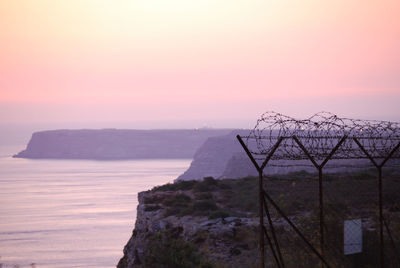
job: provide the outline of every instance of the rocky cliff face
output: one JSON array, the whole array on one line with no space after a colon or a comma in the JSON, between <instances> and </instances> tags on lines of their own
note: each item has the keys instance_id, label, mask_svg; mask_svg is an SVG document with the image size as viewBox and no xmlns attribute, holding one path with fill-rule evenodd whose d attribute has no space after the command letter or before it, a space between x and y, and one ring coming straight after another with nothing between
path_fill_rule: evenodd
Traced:
<instances>
[{"instance_id":1,"label":"rocky cliff face","mask_svg":"<svg viewBox=\"0 0 400 268\"><path fill-rule=\"evenodd\" d=\"M203 177L212 176L219 179L223 174L226 168L228 163L233 156L242 154L244 156L244 152L236 137L237 134L243 135L249 132L248 131L242 130L237 130L226 135L208 138L204 144L196 151L192 162L188 170L178 177L176 181L183 180L201 180ZM237 178L241 176L233 176Z\"/></svg>"},{"instance_id":2,"label":"rocky cliff face","mask_svg":"<svg viewBox=\"0 0 400 268\"><path fill-rule=\"evenodd\" d=\"M157 187L152 190L140 193L136 224L132 236L123 250L124 254L118 264L117 268L162 267L219 267L259 267L258 241L259 237L258 198L258 179L253 177L238 179L215 180L209 177L201 181L182 181ZM379 266L377 262L378 243L377 207L371 199L376 193L376 171L372 170L353 173L338 173L329 175L324 182L326 193L324 200L325 222L327 230L331 230L325 246L330 255L327 260L334 267L341 267L349 260L343 258L343 252L339 249L343 248L344 220L362 219L362 231L365 242L360 260L364 259L364 266ZM264 189L290 220L317 249L319 244L319 209L318 180L317 175L304 172L298 172L285 175L264 176ZM268 202L271 218L286 267L320 267L320 262L316 256L310 252L303 240L288 223L272 203ZM385 172L385 195L384 212L390 212L390 227L395 235L400 233L400 212L398 205L400 201L399 184L400 173L398 169ZM266 253L266 267L274 267L274 257L267 243ZM395 259L393 255L387 260Z\"/></svg>"},{"instance_id":3,"label":"rocky cliff face","mask_svg":"<svg viewBox=\"0 0 400 268\"><path fill-rule=\"evenodd\" d=\"M192 158L197 148L209 137L223 135L228 133L232 130L215 130L211 129L189 130L128 130L104 129L102 130L57 130L37 132L33 134L26 149L13 157L24 158L89 159L105 160L124 159L156 158Z\"/></svg>"},{"instance_id":4,"label":"rocky cliff face","mask_svg":"<svg viewBox=\"0 0 400 268\"><path fill-rule=\"evenodd\" d=\"M178 184L179 189L173 187L177 184L163 186L155 190L139 193L139 202L135 227L132 236L124 248L124 255L118 264L117 268L150 267L225 267L255 267L258 261L257 254L257 231L258 221L253 212L233 211L229 210L223 202L225 186L210 178L209 180L201 183L191 182L182 182Z\"/></svg>"},{"instance_id":5,"label":"rocky cliff face","mask_svg":"<svg viewBox=\"0 0 400 268\"><path fill-rule=\"evenodd\" d=\"M231 178L240 178L248 176L258 176L257 171L238 141L236 137L238 134L242 136L247 135L249 131L243 130L235 130L226 135L208 138L204 144L199 147L195 154L192 162L188 170L187 170L175 180L177 181L186 180L202 180L202 178L209 176L220 179ZM300 171L306 171L312 173L316 173L317 169L313 166L312 162L306 158L302 160L270 160L264 170L264 174L283 174ZM355 171L360 168L366 168L371 167L370 161L366 159L332 159L326 164L324 173L332 173L350 171ZM263 156L259 156L258 162L261 166ZM391 160L392 164L397 161ZM316 162L323 162L320 159Z\"/></svg>"},{"instance_id":6,"label":"rocky cliff face","mask_svg":"<svg viewBox=\"0 0 400 268\"><path fill-rule=\"evenodd\" d=\"M135 229L124 250L124 255L118 264L118 268L152 267L258 267L259 262L258 241L259 236L258 199L258 179L253 177L219 180L208 177L200 181L182 181L157 187L152 190L140 193ZM286 267L321 267L317 255L311 254L305 243L289 224L280 211L284 213L308 241L317 248L319 244L319 212L318 175L302 171L284 175L265 176L263 187L275 204L268 202L268 208ZM342 250L336 250L343 248L344 220L362 219L363 247L363 252L360 259L365 260L363 266L378 266L376 256L378 241L377 208L370 196L376 195L376 170L364 171L329 174L324 181L324 209L326 218L325 225L330 232L325 247L330 254L327 260L334 267L342 267L349 259L344 259ZM396 234L400 234L400 211L398 205L400 201L399 188L400 170L394 169L385 172L384 211L390 213L391 222L389 228ZM266 247L266 267L274 267L274 257L269 247ZM266 226L268 221L264 218Z\"/></svg>"}]
</instances>

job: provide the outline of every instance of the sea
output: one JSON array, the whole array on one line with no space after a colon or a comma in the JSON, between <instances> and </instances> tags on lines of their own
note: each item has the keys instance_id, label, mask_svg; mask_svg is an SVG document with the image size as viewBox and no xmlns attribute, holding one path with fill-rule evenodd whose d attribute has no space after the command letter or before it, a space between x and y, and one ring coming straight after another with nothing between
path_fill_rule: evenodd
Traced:
<instances>
[{"instance_id":1,"label":"sea","mask_svg":"<svg viewBox=\"0 0 400 268\"><path fill-rule=\"evenodd\" d=\"M189 167L191 159L154 160L104 161L76 160L36 160L12 158L12 155L20 151L24 146L1 146L0 151L0 267L72 268L77 267L89 267L104 268L115 267L122 256L124 246L131 236L135 223L138 192L148 190L155 186L171 182Z\"/></svg>"}]
</instances>

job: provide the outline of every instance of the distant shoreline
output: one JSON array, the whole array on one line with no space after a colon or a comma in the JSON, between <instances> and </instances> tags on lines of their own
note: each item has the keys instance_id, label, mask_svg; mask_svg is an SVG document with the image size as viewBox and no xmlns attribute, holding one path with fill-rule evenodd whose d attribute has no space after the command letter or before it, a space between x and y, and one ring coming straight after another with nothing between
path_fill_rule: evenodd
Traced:
<instances>
[{"instance_id":1,"label":"distant shoreline","mask_svg":"<svg viewBox=\"0 0 400 268\"><path fill-rule=\"evenodd\" d=\"M17 158L37 159L88 160L110 161L114 160L163 159L192 159L197 149L210 137L229 134L233 129L206 129L174 130L129 130L107 129L96 130L90 129L85 129L81 130L53 130L34 132L25 150L11 156Z\"/></svg>"}]
</instances>

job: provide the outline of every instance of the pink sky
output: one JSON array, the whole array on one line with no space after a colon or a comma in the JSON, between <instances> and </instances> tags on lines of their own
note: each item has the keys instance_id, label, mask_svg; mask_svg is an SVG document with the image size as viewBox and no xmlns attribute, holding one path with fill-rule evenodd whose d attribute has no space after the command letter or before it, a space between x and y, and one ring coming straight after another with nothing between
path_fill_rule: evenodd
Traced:
<instances>
[{"instance_id":1,"label":"pink sky","mask_svg":"<svg viewBox=\"0 0 400 268\"><path fill-rule=\"evenodd\" d=\"M303 118L321 110L327 110L342 116L384 119L400 119L398 104L400 100L400 23L398 16L400 1L329 1L205 0L201 1L181 0L34 0L0 0L0 122L30 123L35 122L86 122L185 121L181 127L194 127L186 122L192 120L217 127L216 122L228 122L235 128L235 120L254 122L263 111L272 110Z\"/></svg>"}]
</instances>

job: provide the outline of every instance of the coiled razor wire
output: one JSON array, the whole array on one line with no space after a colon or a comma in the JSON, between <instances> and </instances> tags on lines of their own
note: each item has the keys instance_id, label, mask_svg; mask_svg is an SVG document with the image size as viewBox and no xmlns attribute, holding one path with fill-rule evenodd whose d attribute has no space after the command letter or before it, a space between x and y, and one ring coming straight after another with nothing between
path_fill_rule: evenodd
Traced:
<instances>
[{"instance_id":1,"label":"coiled razor wire","mask_svg":"<svg viewBox=\"0 0 400 268\"><path fill-rule=\"evenodd\" d=\"M400 123L385 121L352 119L348 118L341 118L329 112L321 112L314 115L307 119L303 119L299 120L282 114L270 111L263 114L249 135L243 137L246 141L246 145L251 153L256 159L260 160L271 152L278 140L282 138L281 143L273 154L271 160L306 160L309 158L299 146L294 137L297 138L308 152L310 156L319 161L329 158L338 160L341 159L361 159L359 163L366 163L365 159L369 158L366 153L374 159L384 159L388 157L400 159L400 149L398 149L400 141ZM275 161L275 165L280 166L310 165L308 161L287 162ZM344 137L344 139L333 155L330 155L332 151ZM358 161L351 161L351 166L356 166ZM366 150L364 152L359 145L360 145Z\"/></svg>"}]
</instances>

